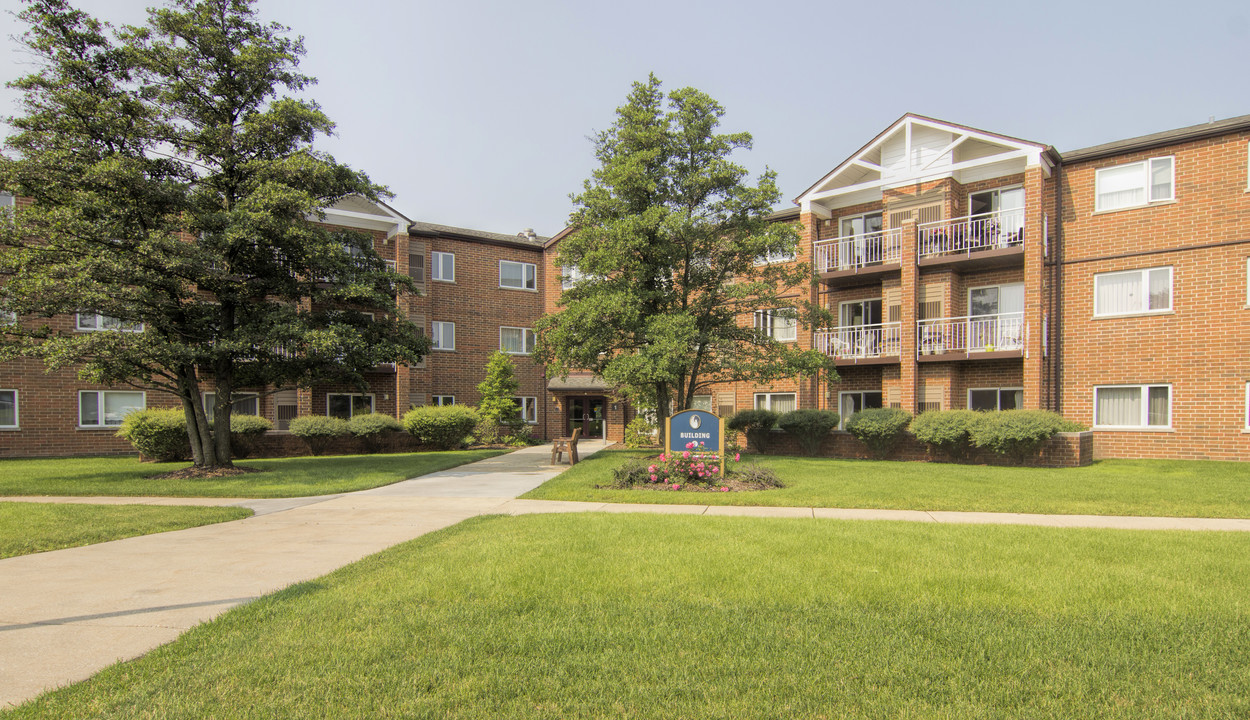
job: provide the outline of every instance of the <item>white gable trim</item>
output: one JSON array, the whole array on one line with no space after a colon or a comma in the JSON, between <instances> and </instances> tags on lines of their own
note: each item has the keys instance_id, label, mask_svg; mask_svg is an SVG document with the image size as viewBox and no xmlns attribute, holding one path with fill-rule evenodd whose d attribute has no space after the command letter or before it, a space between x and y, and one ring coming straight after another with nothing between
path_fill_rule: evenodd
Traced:
<instances>
[{"instance_id":1,"label":"white gable trim","mask_svg":"<svg viewBox=\"0 0 1250 720\"><path fill-rule=\"evenodd\" d=\"M338 226L369 230L384 230L389 238L401 233L406 233L411 221L385 205L370 202L379 212L375 214L330 207L324 209L321 216L309 216L309 220Z\"/></svg>"}]
</instances>

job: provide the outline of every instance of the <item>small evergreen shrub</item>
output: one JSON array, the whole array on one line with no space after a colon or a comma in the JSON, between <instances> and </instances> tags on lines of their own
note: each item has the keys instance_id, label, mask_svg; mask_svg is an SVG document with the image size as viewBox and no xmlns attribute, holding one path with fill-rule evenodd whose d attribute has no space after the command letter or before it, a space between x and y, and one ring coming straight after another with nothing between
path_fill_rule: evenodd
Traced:
<instances>
[{"instance_id":1,"label":"small evergreen shrub","mask_svg":"<svg viewBox=\"0 0 1250 720\"><path fill-rule=\"evenodd\" d=\"M132 411L125 416L116 434L127 440L143 457L162 462L183 460L189 458L191 453L185 416L183 409L153 410Z\"/></svg>"},{"instance_id":2,"label":"small evergreen shrub","mask_svg":"<svg viewBox=\"0 0 1250 720\"><path fill-rule=\"evenodd\" d=\"M385 413L367 413L369 414L354 415L348 422L348 428L350 433L361 441L367 452L377 452L380 446L380 442L383 437L394 432L401 432L405 429L398 419Z\"/></svg>"},{"instance_id":3,"label":"small evergreen shrub","mask_svg":"<svg viewBox=\"0 0 1250 720\"><path fill-rule=\"evenodd\" d=\"M262 435L272 429L272 423L263 417L231 413L230 421L231 449L234 457L241 458L246 458L254 452L256 447L256 440Z\"/></svg>"},{"instance_id":4,"label":"small evergreen shrub","mask_svg":"<svg viewBox=\"0 0 1250 720\"><path fill-rule=\"evenodd\" d=\"M782 414L777 420L777 424L780 429L795 437L805 454L812 456L818 455L822 441L838 425L840 418L836 412L825 410L801 409Z\"/></svg>"},{"instance_id":5,"label":"small evergreen shrub","mask_svg":"<svg viewBox=\"0 0 1250 720\"><path fill-rule=\"evenodd\" d=\"M654 446L656 442L656 426L643 417L638 415L625 426L624 441L627 447L633 449Z\"/></svg>"},{"instance_id":6,"label":"small evergreen shrub","mask_svg":"<svg viewBox=\"0 0 1250 720\"><path fill-rule=\"evenodd\" d=\"M847 420L845 427L850 434L867 446L871 454L877 459L884 459L896 446L912 417L908 412L895 408L870 408L856 413Z\"/></svg>"},{"instance_id":7,"label":"small evergreen shrub","mask_svg":"<svg viewBox=\"0 0 1250 720\"><path fill-rule=\"evenodd\" d=\"M402 417L402 423L405 429L423 444L436 449L449 450L458 448L464 445L466 440L474 431L480 419L476 410L469 406L459 405L425 406L412 409Z\"/></svg>"},{"instance_id":8,"label":"small evergreen shrub","mask_svg":"<svg viewBox=\"0 0 1250 720\"><path fill-rule=\"evenodd\" d=\"M1035 457L1040 449L1057 433L1081 430L1084 426L1065 419L1053 412L1038 410L1008 410L985 414L975 425L971 432L972 442L977 446L1005 455L1022 464Z\"/></svg>"},{"instance_id":9,"label":"small evergreen shrub","mask_svg":"<svg viewBox=\"0 0 1250 720\"><path fill-rule=\"evenodd\" d=\"M973 428L986 414L970 410L957 409L951 410L926 412L917 416L911 421L910 430L918 440L943 453L956 462L966 462L969 458L973 447L971 435Z\"/></svg>"},{"instance_id":10,"label":"small evergreen shrub","mask_svg":"<svg viewBox=\"0 0 1250 720\"><path fill-rule=\"evenodd\" d=\"M744 433L747 438L749 447L754 447L757 452L764 453L766 450L768 435L777 422L778 414L769 410L748 409L740 411L728 420L726 424L727 429Z\"/></svg>"},{"instance_id":11,"label":"small evergreen shrub","mask_svg":"<svg viewBox=\"0 0 1250 720\"><path fill-rule=\"evenodd\" d=\"M476 386L481 398L477 408L479 419L474 434L482 444L496 444L514 433L526 424L514 399L519 395L520 385L515 376L515 367L511 356L501 351L496 351L489 357L484 380Z\"/></svg>"},{"instance_id":12,"label":"small evergreen shrub","mask_svg":"<svg viewBox=\"0 0 1250 720\"><path fill-rule=\"evenodd\" d=\"M303 416L292 419L289 426L290 433L303 439L308 446L311 454L320 455L335 439L349 434L348 422L340 418L324 416Z\"/></svg>"}]
</instances>

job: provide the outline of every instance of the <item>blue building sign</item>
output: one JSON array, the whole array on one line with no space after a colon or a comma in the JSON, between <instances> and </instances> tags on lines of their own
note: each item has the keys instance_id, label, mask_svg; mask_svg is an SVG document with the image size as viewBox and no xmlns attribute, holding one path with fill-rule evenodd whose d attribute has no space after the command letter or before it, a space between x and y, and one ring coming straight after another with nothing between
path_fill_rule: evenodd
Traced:
<instances>
[{"instance_id":1,"label":"blue building sign","mask_svg":"<svg viewBox=\"0 0 1250 720\"><path fill-rule=\"evenodd\" d=\"M724 446L724 427L721 419L709 412L698 410L686 410L671 416L667 421L668 451L678 452L689 450L697 450L703 452L721 452ZM695 448L690 447L690 443L694 443Z\"/></svg>"}]
</instances>

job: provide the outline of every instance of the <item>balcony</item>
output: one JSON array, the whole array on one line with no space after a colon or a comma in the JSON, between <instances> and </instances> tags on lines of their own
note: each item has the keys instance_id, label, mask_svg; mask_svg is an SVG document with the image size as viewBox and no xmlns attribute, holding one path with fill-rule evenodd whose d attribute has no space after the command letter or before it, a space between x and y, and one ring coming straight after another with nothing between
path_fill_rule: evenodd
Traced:
<instances>
[{"instance_id":1,"label":"balcony","mask_svg":"<svg viewBox=\"0 0 1250 720\"><path fill-rule=\"evenodd\" d=\"M956 263L970 267L1000 267L1019 263L1023 260L1025 221L1025 210L1020 208L920 224L917 226L918 246L918 265L923 266L952 264Z\"/></svg>"},{"instance_id":2,"label":"balcony","mask_svg":"<svg viewBox=\"0 0 1250 720\"><path fill-rule=\"evenodd\" d=\"M870 325L848 326L820 330L815 333L815 345L818 350L835 359L838 365L865 365L898 363L901 352L901 323L895 322Z\"/></svg>"},{"instance_id":3,"label":"balcony","mask_svg":"<svg viewBox=\"0 0 1250 720\"><path fill-rule=\"evenodd\" d=\"M917 348L920 362L978 359L1014 358L1024 357L1029 335L1029 328L1022 312L1002 314L928 319L917 322Z\"/></svg>"},{"instance_id":4,"label":"balcony","mask_svg":"<svg viewBox=\"0 0 1250 720\"><path fill-rule=\"evenodd\" d=\"M817 271L824 280L836 280L841 278L870 276L898 270L900 266L902 237L901 228L880 231L815 242L814 247Z\"/></svg>"}]
</instances>

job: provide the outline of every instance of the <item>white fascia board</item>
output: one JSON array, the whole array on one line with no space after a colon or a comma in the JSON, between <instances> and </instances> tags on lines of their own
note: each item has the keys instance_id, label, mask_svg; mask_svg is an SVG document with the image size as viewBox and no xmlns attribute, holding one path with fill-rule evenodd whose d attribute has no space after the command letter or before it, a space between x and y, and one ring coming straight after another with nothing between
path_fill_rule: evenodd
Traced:
<instances>
[{"instance_id":1,"label":"white fascia board","mask_svg":"<svg viewBox=\"0 0 1250 720\"><path fill-rule=\"evenodd\" d=\"M972 139L981 140L988 143L1016 149L1033 149L1040 152L1043 148L1035 143L1021 142L963 127L958 127L913 117L909 119L912 124L917 124L934 129L959 135L965 135Z\"/></svg>"},{"instance_id":2,"label":"white fascia board","mask_svg":"<svg viewBox=\"0 0 1250 720\"><path fill-rule=\"evenodd\" d=\"M801 209L801 213L809 213L816 217L827 220L832 218L832 214L830 210L822 205L813 203L806 200L800 204Z\"/></svg>"},{"instance_id":3,"label":"white fascia board","mask_svg":"<svg viewBox=\"0 0 1250 720\"><path fill-rule=\"evenodd\" d=\"M937 173L892 178L888 181L882 180L872 181L821 192L810 193L801 200L806 203L832 198L870 188L892 188L949 177L957 171L1017 159L1027 159L1040 155L1040 151L1033 149L1023 149L1010 152L958 163L949 166Z\"/></svg>"},{"instance_id":4,"label":"white fascia board","mask_svg":"<svg viewBox=\"0 0 1250 720\"><path fill-rule=\"evenodd\" d=\"M407 222L400 218L363 213L332 208L328 208L324 211L324 217L309 216L308 220L334 225L359 229L378 230L386 230L388 238L393 237L397 234L406 232Z\"/></svg>"}]
</instances>

